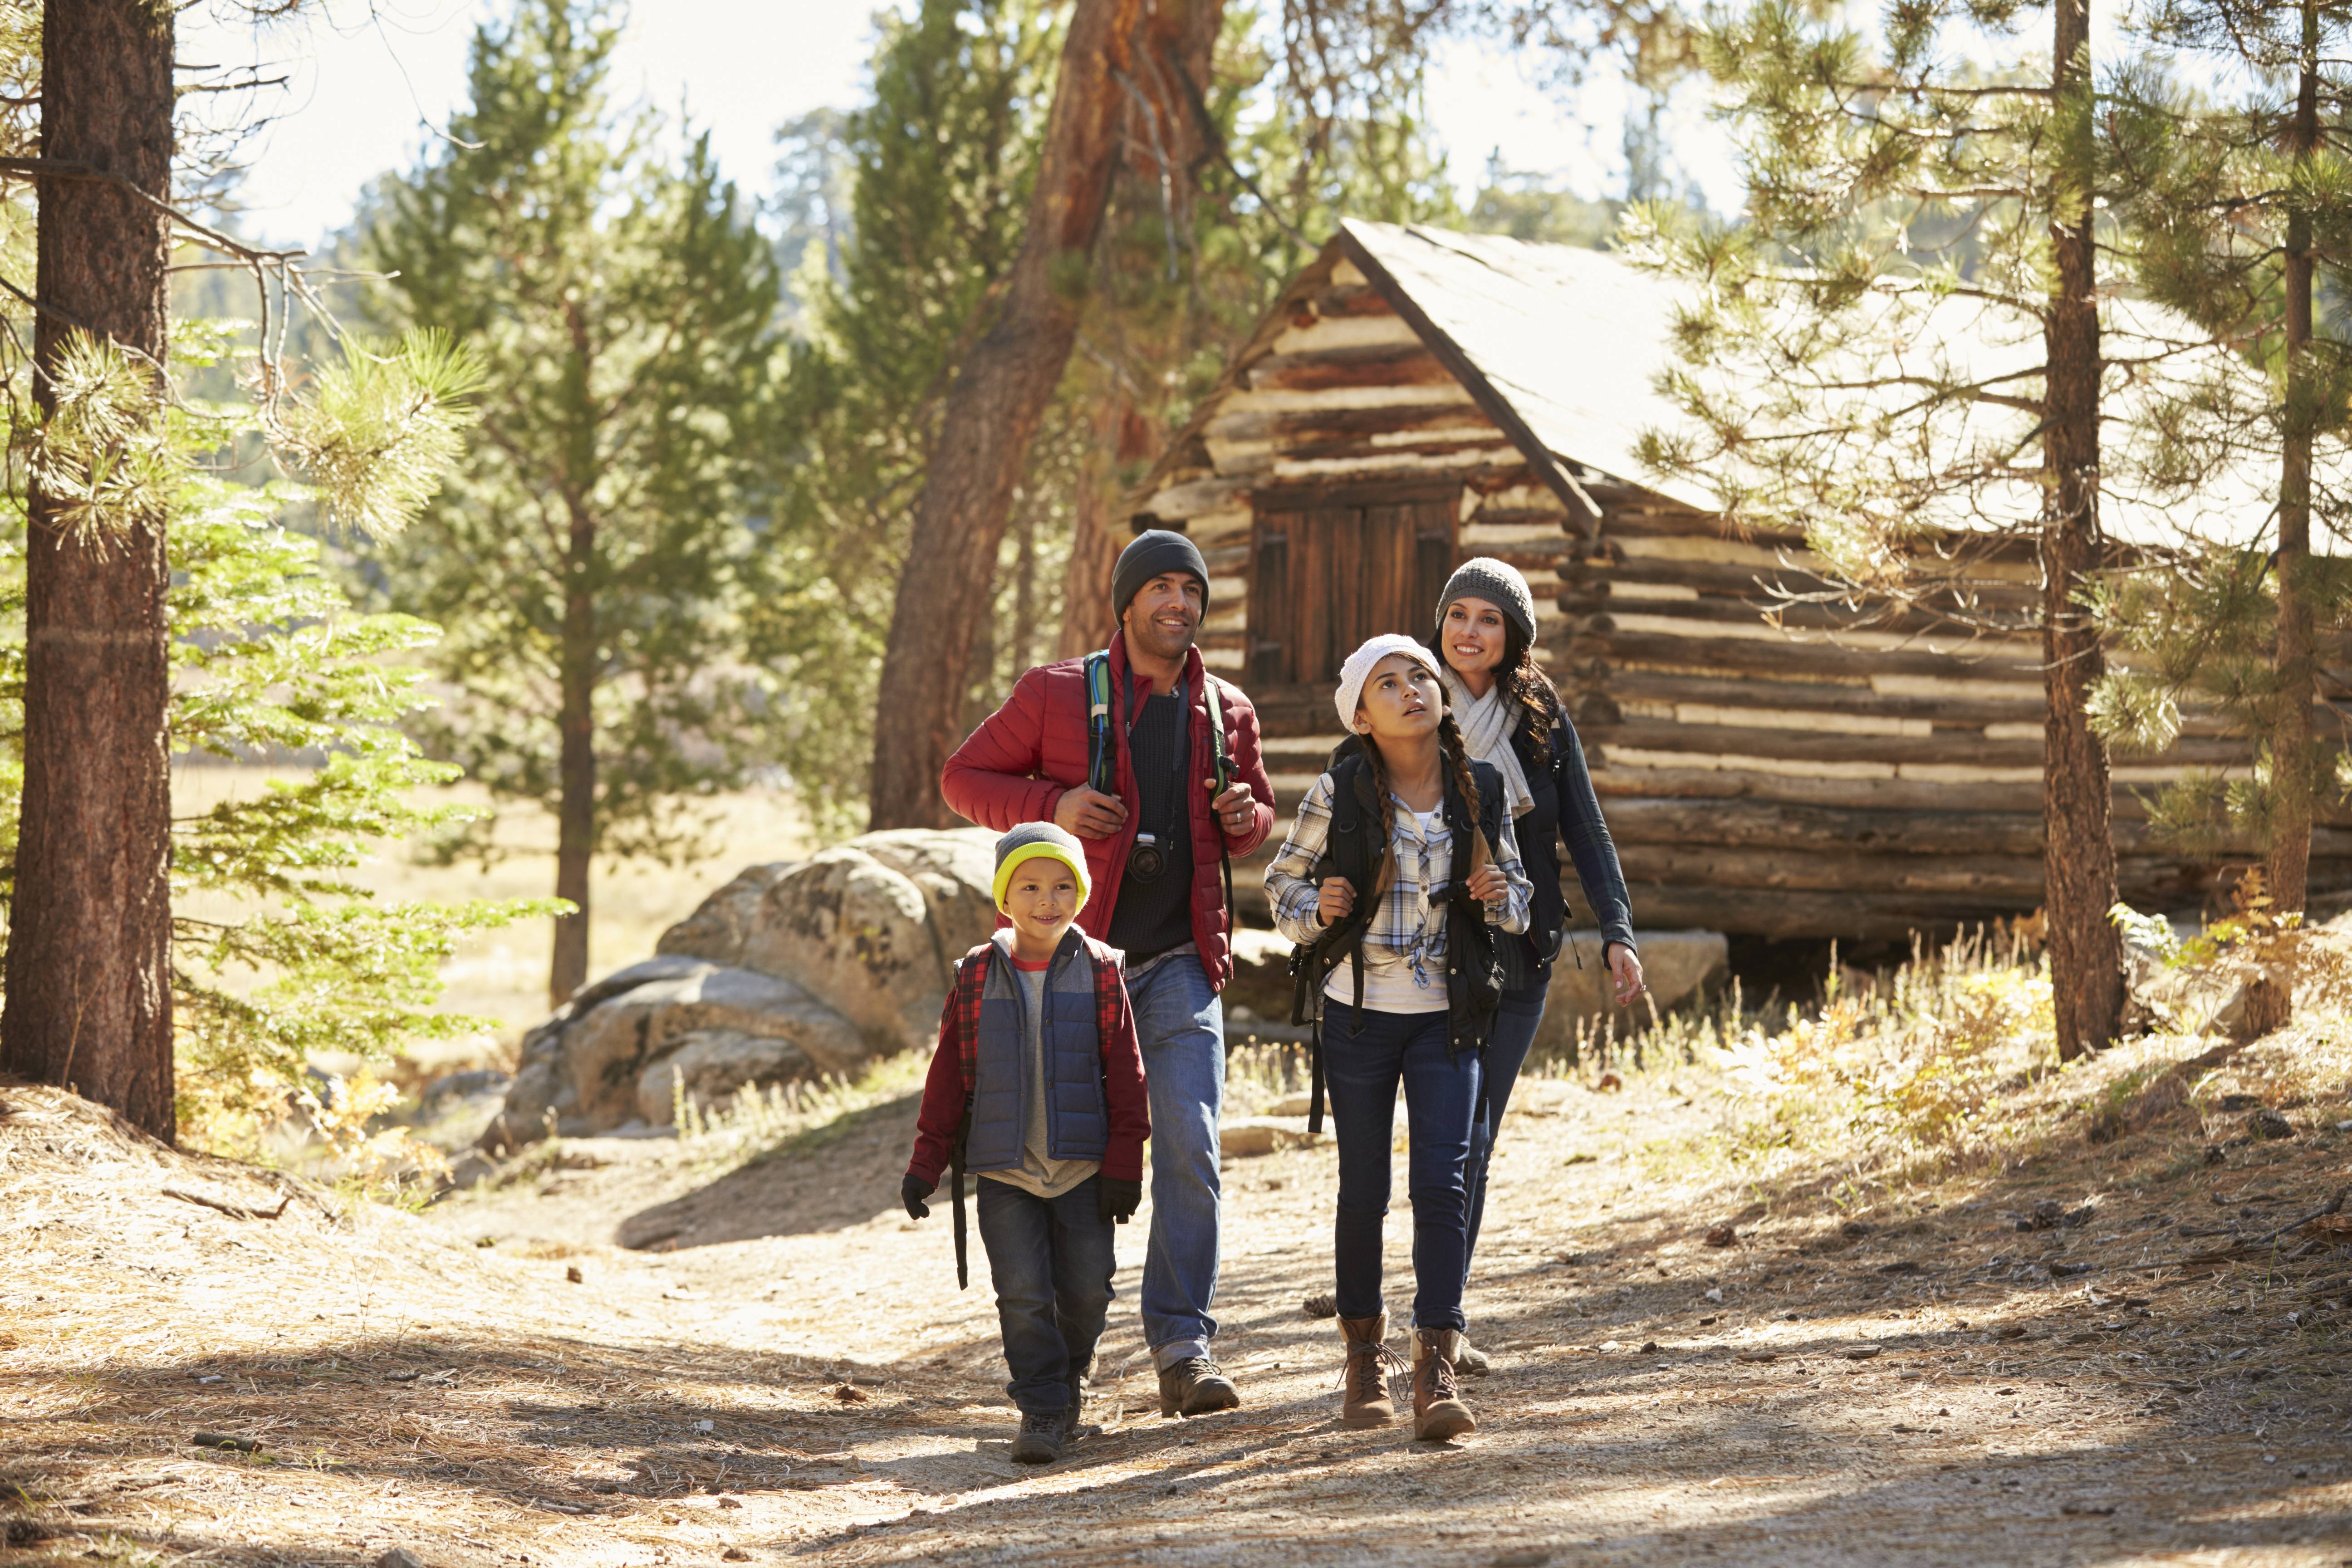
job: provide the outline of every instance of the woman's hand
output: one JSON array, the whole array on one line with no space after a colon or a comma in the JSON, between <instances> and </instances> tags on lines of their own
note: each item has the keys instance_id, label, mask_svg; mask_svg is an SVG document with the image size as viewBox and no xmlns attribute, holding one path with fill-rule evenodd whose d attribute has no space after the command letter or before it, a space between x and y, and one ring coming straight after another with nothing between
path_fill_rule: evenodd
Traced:
<instances>
[{"instance_id":1,"label":"woman's hand","mask_svg":"<svg viewBox=\"0 0 2352 1568\"><path fill-rule=\"evenodd\" d=\"M1474 871L1466 880L1465 887L1471 896L1491 907L1507 898L1509 881L1499 867L1489 863Z\"/></svg>"},{"instance_id":2,"label":"woman's hand","mask_svg":"<svg viewBox=\"0 0 2352 1568\"><path fill-rule=\"evenodd\" d=\"M1621 942L1611 944L1608 949L1607 960L1612 981L1616 1002L1620 1005L1629 1005L1646 990L1643 969L1639 957L1631 947Z\"/></svg>"},{"instance_id":3,"label":"woman's hand","mask_svg":"<svg viewBox=\"0 0 2352 1568\"><path fill-rule=\"evenodd\" d=\"M1318 888L1318 919L1327 927L1336 924L1352 911L1355 900L1355 889L1346 878L1332 877L1325 879Z\"/></svg>"}]
</instances>

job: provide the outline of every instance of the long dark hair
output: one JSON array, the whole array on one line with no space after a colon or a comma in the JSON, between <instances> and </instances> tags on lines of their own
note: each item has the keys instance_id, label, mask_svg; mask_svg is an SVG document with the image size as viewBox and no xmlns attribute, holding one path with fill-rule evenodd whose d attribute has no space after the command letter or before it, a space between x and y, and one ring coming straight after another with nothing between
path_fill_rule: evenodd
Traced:
<instances>
[{"instance_id":1,"label":"long dark hair","mask_svg":"<svg viewBox=\"0 0 2352 1568\"><path fill-rule=\"evenodd\" d=\"M1541 748L1548 741L1561 708L1561 700L1555 685L1531 657L1531 641L1507 616L1504 656L1494 672L1497 683L1522 709L1524 725L1535 747ZM1438 626L1424 640L1445 669L1453 670L1444 645L1444 605L1441 605Z\"/></svg>"}]
</instances>

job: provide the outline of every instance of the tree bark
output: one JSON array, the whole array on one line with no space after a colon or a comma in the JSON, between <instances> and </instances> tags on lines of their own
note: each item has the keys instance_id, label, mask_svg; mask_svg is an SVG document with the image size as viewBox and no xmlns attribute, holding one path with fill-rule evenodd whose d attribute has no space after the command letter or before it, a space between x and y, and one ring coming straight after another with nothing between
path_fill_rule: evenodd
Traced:
<instances>
[{"instance_id":1,"label":"tree bark","mask_svg":"<svg viewBox=\"0 0 2352 1568\"><path fill-rule=\"evenodd\" d=\"M1062 619L1055 651L1056 658L1076 658L1106 646L1114 628L1110 600L1112 576L1122 543L1109 527L1111 465L1107 458L1118 428L1115 414L1109 420L1097 420L1095 437L1080 465L1071 551L1067 563Z\"/></svg>"},{"instance_id":2,"label":"tree bark","mask_svg":"<svg viewBox=\"0 0 2352 1568\"><path fill-rule=\"evenodd\" d=\"M2048 498L2039 545L2043 578L2045 895L2058 1054L2068 1060L2104 1047L2114 1040L2123 1001L2120 938L2107 915L2116 898L2116 866L2110 829L2110 775L2105 746L2089 726L2086 700L2105 668L2097 627L2075 598L2103 556L2098 510L2100 357L2090 185L2094 153L2087 0L2056 0L2053 79L2063 151L2052 184L2051 229L2056 278L2046 322L2044 468Z\"/></svg>"},{"instance_id":3,"label":"tree bark","mask_svg":"<svg viewBox=\"0 0 2352 1568\"><path fill-rule=\"evenodd\" d=\"M971 585L988 582L1032 439L1067 363L1084 302L1087 258L1098 233L1122 148L1121 124L1133 92L1154 100L1159 124L1171 132L1186 120L1152 53L1160 35L1204 31L1213 39L1223 0L1182 0L1156 6L1149 37L1139 37L1143 0L1078 0L1069 24L1023 249L1014 261L1001 317L965 359L950 389L916 510L879 683L869 815L874 828L947 826L952 819L937 788L942 764L959 741L974 636L990 605Z\"/></svg>"},{"instance_id":4,"label":"tree bark","mask_svg":"<svg viewBox=\"0 0 2352 1568\"><path fill-rule=\"evenodd\" d=\"M593 578L597 545L595 519L576 500L572 506L566 563L566 594L561 657L560 769L556 896L572 902L575 911L556 919L549 982L550 1009L562 1005L587 980L591 909L590 876L595 842L596 776L593 703L598 667Z\"/></svg>"},{"instance_id":5,"label":"tree bark","mask_svg":"<svg viewBox=\"0 0 2352 1568\"><path fill-rule=\"evenodd\" d=\"M2284 258L2285 390L2277 558L2278 623L2274 659L2278 707L2271 737L2273 809L2267 880L2273 915L2299 912L2305 907L2314 810L2314 609L2309 596L2311 563L2310 516L2314 429L2319 413L2310 359L2313 321L2314 268L2312 219L2298 201L2288 214ZM2286 140L2297 162L2310 159L2318 145L2319 30L2316 0L2302 0L2298 92L2294 115ZM2292 988L2280 981L2260 979L2247 989L2242 1028L2252 1037L2284 1027L2292 1016Z\"/></svg>"},{"instance_id":6,"label":"tree bark","mask_svg":"<svg viewBox=\"0 0 2352 1568\"><path fill-rule=\"evenodd\" d=\"M72 534L61 521L59 499L35 486L29 497L24 791L0 1027L0 1067L31 1079L72 1087L168 1142L175 1138L171 973L166 518L159 512L112 518L101 532ZM173 145L173 29L170 10L145 0L48 0L43 10L42 153L47 159L88 163L168 200ZM156 208L112 181L47 179L38 190L35 397L44 416L55 412L49 368L81 328L162 367L166 353L168 222Z\"/></svg>"}]
</instances>

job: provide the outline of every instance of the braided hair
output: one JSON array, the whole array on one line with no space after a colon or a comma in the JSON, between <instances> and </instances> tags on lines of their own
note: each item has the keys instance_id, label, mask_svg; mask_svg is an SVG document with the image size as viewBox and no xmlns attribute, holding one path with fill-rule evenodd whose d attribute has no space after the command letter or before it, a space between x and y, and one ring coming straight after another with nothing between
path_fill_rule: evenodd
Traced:
<instances>
[{"instance_id":1,"label":"braided hair","mask_svg":"<svg viewBox=\"0 0 2352 1568\"><path fill-rule=\"evenodd\" d=\"M1441 747L1457 788L1464 800L1469 821L1469 832L1478 834L1482 805L1467 752L1455 718L1449 709L1442 718L1439 729Z\"/></svg>"}]
</instances>

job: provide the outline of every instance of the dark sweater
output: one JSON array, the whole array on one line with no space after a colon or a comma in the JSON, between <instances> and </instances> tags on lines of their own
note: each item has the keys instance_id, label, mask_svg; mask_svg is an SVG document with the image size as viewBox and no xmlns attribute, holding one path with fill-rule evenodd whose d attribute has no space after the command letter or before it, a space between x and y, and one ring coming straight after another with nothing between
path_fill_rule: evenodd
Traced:
<instances>
[{"instance_id":1,"label":"dark sweater","mask_svg":"<svg viewBox=\"0 0 2352 1568\"><path fill-rule=\"evenodd\" d=\"M1555 710L1550 741L1539 745L1533 741L1524 721L1510 739L1528 784L1534 807L1514 824L1522 860L1535 890L1528 942L1526 977L1531 984L1549 976L1549 956L1569 915L1560 879L1559 847L1563 838L1605 948L1613 942L1633 947L1630 900L1618 856L1602 817L1580 742L1566 713Z\"/></svg>"},{"instance_id":2,"label":"dark sweater","mask_svg":"<svg viewBox=\"0 0 2352 1568\"><path fill-rule=\"evenodd\" d=\"M1110 946L1126 951L1130 962L1163 952L1193 940L1191 906L1192 862L1189 816L1183 793L1188 782L1190 740L1183 705L1177 695L1148 696L1129 734L1129 748L1138 795L1138 832L1154 835L1165 853L1167 865L1159 877L1146 883L1122 870L1122 880L1107 939Z\"/></svg>"}]
</instances>

